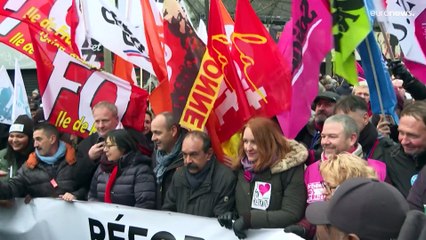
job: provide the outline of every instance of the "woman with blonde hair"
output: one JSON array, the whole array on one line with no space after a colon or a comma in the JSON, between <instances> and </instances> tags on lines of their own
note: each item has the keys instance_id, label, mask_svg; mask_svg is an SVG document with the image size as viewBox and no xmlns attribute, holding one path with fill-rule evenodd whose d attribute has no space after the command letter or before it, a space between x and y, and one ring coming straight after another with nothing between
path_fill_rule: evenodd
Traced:
<instances>
[{"instance_id":1,"label":"woman with blonde hair","mask_svg":"<svg viewBox=\"0 0 426 240\"><path fill-rule=\"evenodd\" d=\"M225 213L218 218L220 224L228 228L232 228L237 237L242 238L246 237L245 230L251 228L281 228L296 223L303 217L306 203L306 190L303 177L304 167L303 163L305 162L308 155L307 149L301 144L293 140L289 140L285 138L277 124L268 118L256 117L249 120L242 130L242 136L239 149L240 157L235 195L237 213ZM236 218L235 222L231 221Z\"/></svg>"},{"instance_id":2,"label":"woman with blonde hair","mask_svg":"<svg viewBox=\"0 0 426 240\"><path fill-rule=\"evenodd\" d=\"M329 200L337 187L346 180L352 178L364 178L377 179L377 175L375 170L368 165L367 161L355 155L348 153L342 153L333 156L327 161L322 161L320 164L320 172L323 179L322 183L325 190L326 200Z\"/></svg>"}]
</instances>

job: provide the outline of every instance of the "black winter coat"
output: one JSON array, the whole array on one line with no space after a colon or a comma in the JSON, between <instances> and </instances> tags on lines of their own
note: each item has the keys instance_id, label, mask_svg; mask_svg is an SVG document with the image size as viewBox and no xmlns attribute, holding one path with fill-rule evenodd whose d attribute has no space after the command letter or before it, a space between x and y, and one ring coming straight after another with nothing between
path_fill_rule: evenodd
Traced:
<instances>
[{"instance_id":1,"label":"black winter coat","mask_svg":"<svg viewBox=\"0 0 426 240\"><path fill-rule=\"evenodd\" d=\"M119 161L117 176L111 191L111 197L112 203L138 207L142 208L153 209L155 208L156 196L156 191L155 178L151 168L151 159L143 154L137 153L130 153L117 161ZM104 202L106 186L110 176L110 173L104 172L99 165L92 179L89 195L89 201L97 201Z\"/></svg>"},{"instance_id":2,"label":"black winter coat","mask_svg":"<svg viewBox=\"0 0 426 240\"><path fill-rule=\"evenodd\" d=\"M24 197L29 194L32 197L57 197L66 193L67 192L71 193L79 200L83 199L87 192L86 192L84 188L79 188L76 182L76 180L75 151L71 146L67 144L67 148L65 156L60 159L54 164L50 165L40 161L34 152L30 154L28 160L21 167L15 177L11 178L7 184L0 184L0 199L10 199L16 197Z\"/></svg>"},{"instance_id":3,"label":"black winter coat","mask_svg":"<svg viewBox=\"0 0 426 240\"><path fill-rule=\"evenodd\" d=\"M183 167L176 171L174 175L170 186L167 192L165 200L162 209L167 210L201 216L212 217L216 217L228 211L232 211L235 203L235 196L234 194L236 182L236 176L230 169L217 162L215 158L213 158L209 161L213 161L205 179L197 189L192 189L185 175L186 167Z\"/></svg>"}]
</instances>

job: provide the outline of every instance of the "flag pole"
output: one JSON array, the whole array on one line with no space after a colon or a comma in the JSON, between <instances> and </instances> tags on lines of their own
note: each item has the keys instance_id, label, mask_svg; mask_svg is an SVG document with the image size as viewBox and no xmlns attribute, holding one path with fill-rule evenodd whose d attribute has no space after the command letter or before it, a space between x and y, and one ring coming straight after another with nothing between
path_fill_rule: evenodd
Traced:
<instances>
[{"instance_id":1,"label":"flag pole","mask_svg":"<svg viewBox=\"0 0 426 240\"><path fill-rule=\"evenodd\" d=\"M380 110L383 115L385 114L383 102L382 96L378 80L377 75L377 73L375 65L373 61L373 58L370 45L370 41L368 37L364 40L366 41L366 45L369 57L370 64L372 68L373 75L375 86L377 91L379 104Z\"/></svg>"},{"instance_id":2,"label":"flag pole","mask_svg":"<svg viewBox=\"0 0 426 240\"><path fill-rule=\"evenodd\" d=\"M395 61L396 59L395 54L394 54L388 38L387 35L387 31L386 33L385 27L384 27L382 22L377 21L378 24L381 32L384 38L385 44L388 50L392 61Z\"/></svg>"}]
</instances>

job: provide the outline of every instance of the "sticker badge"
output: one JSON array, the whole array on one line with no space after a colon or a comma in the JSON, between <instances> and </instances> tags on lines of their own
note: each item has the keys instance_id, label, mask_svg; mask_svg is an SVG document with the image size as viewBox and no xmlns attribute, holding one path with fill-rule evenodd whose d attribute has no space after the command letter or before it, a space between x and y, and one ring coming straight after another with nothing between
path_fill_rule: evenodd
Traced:
<instances>
[{"instance_id":1,"label":"sticker badge","mask_svg":"<svg viewBox=\"0 0 426 240\"><path fill-rule=\"evenodd\" d=\"M410 181L411 185L412 187L417 179L418 175L418 174L416 174L412 176Z\"/></svg>"},{"instance_id":2,"label":"sticker badge","mask_svg":"<svg viewBox=\"0 0 426 240\"><path fill-rule=\"evenodd\" d=\"M271 184L269 183L256 181L253 194L252 203L251 207L255 209L265 210L269 207L271 195Z\"/></svg>"}]
</instances>

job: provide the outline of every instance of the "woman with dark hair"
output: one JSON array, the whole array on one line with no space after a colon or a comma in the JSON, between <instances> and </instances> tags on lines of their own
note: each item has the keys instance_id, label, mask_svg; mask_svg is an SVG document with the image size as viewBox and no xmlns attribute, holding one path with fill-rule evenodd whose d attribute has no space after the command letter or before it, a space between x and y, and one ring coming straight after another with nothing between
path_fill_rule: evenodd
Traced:
<instances>
[{"instance_id":1,"label":"woman with dark hair","mask_svg":"<svg viewBox=\"0 0 426 240\"><path fill-rule=\"evenodd\" d=\"M242 130L242 137L239 150L241 159L239 168L235 193L237 213L225 213L218 218L220 224L228 228L232 227L237 237L242 238L246 237L245 230L251 228L282 228L296 223L303 217L306 203L306 191L303 178L304 170L304 163L308 155L307 149L301 144L293 140L289 140L284 137L277 124L268 118L257 117L249 120ZM235 223L231 221L237 216Z\"/></svg>"},{"instance_id":2,"label":"woman with dark hair","mask_svg":"<svg viewBox=\"0 0 426 240\"><path fill-rule=\"evenodd\" d=\"M122 129L110 131L107 135L104 148L105 157L101 157L100 163L92 179L89 194L89 201L96 201L119 204L138 207L152 209L155 207L156 193L155 179L151 167L151 159L138 151L135 143L126 130Z\"/></svg>"},{"instance_id":3,"label":"woman with dark hair","mask_svg":"<svg viewBox=\"0 0 426 240\"><path fill-rule=\"evenodd\" d=\"M154 148L154 144L152 140L151 123L154 117L154 115L151 111L147 110L146 111L145 116L143 133L145 136L147 140L148 147L151 152L153 152Z\"/></svg>"},{"instance_id":4,"label":"woman with dark hair","mask_svg":"<svg viewBox=\"0 0 426 240\"><path fill-rule=\"evenodd\" d=\"M11 126L9 132L7 148L0 150L0 181L6 181L10 178L16 175L16 172L21 166L28 158L29 154L34 151L33 136L33 131L34 125L32 120L26 115L20 115Z\"/></svg>"}]
</instances>

